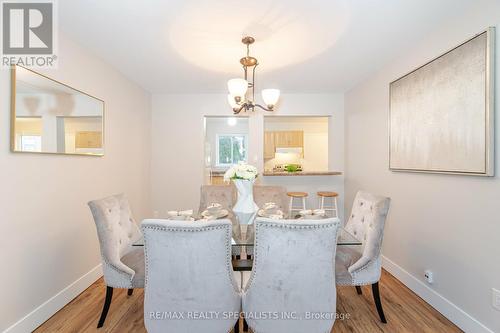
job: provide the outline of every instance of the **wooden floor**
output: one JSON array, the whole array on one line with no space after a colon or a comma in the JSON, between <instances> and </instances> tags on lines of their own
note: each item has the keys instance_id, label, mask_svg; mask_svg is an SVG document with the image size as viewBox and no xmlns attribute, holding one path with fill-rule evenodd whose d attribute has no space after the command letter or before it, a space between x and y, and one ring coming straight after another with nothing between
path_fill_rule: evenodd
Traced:
<instances>
[{"instance_id":1,"label":"wooden floor","mask_svg":"<svg viewBox=\"0 0 500 333\"><path fill-rule=\"evenodd\" d=\"M337 319L332 332L358 332L362 333L387 332L427 332L431 333L446 332L462 332L457 327L412 292L386 271L383 271L380 288L384 310L388 321L388 324L382 324L379 320L373 300L370 287L362 287L363 295L357 295L355 288L351 287L338 287L337 313L349 317L343 320ZM132 296L127 296L126 290L115 290L112 303L104 327L98 330L96 326L102 307L105 289L103 281L101 278L36 330L37 333L46 332L146 332L143 323L143 290L137 288Z\"/></svg>"}]
</instances>

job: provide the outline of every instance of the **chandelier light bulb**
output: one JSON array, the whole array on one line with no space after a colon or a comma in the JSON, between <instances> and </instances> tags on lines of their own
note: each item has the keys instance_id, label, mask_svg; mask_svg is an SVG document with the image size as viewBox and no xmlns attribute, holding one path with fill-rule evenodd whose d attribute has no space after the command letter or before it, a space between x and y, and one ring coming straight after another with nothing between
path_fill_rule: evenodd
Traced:
<instances>
[{"instance_id":1,"label":"chandelier light bulb","mask_svg":"<svg viewBox=\"0 0 500 333\"><path fill-rule=\"evenodd\" d=\"M278 89L265 89L263 90L262 91L262 97L264 101L265 104L270 108L274 107L278 101L280 96L280 90Z\"/></svg>"},{"instance_id":2,"label":"chandelier light bulb","mask_svg":"<svg viewBox=\"0 0 500 333\"><path fill-rule=\"evenodd\" d=\"M227 97L228 102L231 107L231 108L236 109L238 108L238 105L236 101L234 96L230 94L228 94Z\"/></svg>"},{"instance_id":3,"label":"chandelier light bulb","mask_svg":"<svg viewBox=\"0 0 500 333\"><path fill-rule=\"evenodd\" d=\"M248 89L248 83L246 80L239 78L234 78L236 79L232 79L228 80L227 84L230 95L234 96L235 97L240 97L243 102L245 100L245 96Z\"/></svg>"}]
</instances>

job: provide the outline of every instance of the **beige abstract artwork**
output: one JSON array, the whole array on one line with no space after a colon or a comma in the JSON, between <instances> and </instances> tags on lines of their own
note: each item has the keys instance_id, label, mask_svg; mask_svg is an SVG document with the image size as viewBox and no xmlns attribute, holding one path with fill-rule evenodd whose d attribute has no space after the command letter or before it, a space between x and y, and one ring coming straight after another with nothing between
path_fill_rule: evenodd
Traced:
<instances>
[{"instance_id":1,"label":"beige abstract artwork","mask_svg":"<svg viewBox=\"0 0 500 333\"><path fill-rule=\"evenodd\" d=\"M451 173L493 176L493 67L492 57L494 29L489 29L432 61L404 76L390 84L390 169L396 171Z\"/></svg>"}]
</instances>

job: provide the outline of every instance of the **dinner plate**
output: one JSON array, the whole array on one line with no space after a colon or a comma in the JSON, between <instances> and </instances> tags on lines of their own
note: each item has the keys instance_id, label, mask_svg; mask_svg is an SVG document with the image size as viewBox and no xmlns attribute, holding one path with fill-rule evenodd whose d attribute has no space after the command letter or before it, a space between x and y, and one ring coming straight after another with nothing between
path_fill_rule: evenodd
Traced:
<instances>
[{"instance_id":1,"label":"dinner plate","mask_svg":"<svg viewBox=\"0 0 500 333\"><path fill-rule=\"evenodd\" d=\"M212 216L216 218L217 219L225 217L229 215L229 214L228 210L224 209L221 209L221 210L214 214L211 213L206 210L201 213L201 214L204 218L208 218Z\"/></svg>"}]
</instances>

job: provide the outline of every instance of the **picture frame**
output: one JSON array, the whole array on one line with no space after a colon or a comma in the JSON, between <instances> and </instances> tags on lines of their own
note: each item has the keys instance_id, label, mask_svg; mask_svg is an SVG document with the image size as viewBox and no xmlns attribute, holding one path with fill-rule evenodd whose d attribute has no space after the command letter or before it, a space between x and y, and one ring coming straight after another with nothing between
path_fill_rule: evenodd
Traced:
<instances>
[{"instance_id":1,"label":"picture frame","mask_svg":"<svg viewBox=\"0 0 500 333\"><path fill-rule=\"evenodd\" d=\"M438 173L489 176L494 176L494 43L495 29L491 27L471 38L459 45L390 83L389 138L389 170L396 171Z\"/></svg>"}]
</instances>

